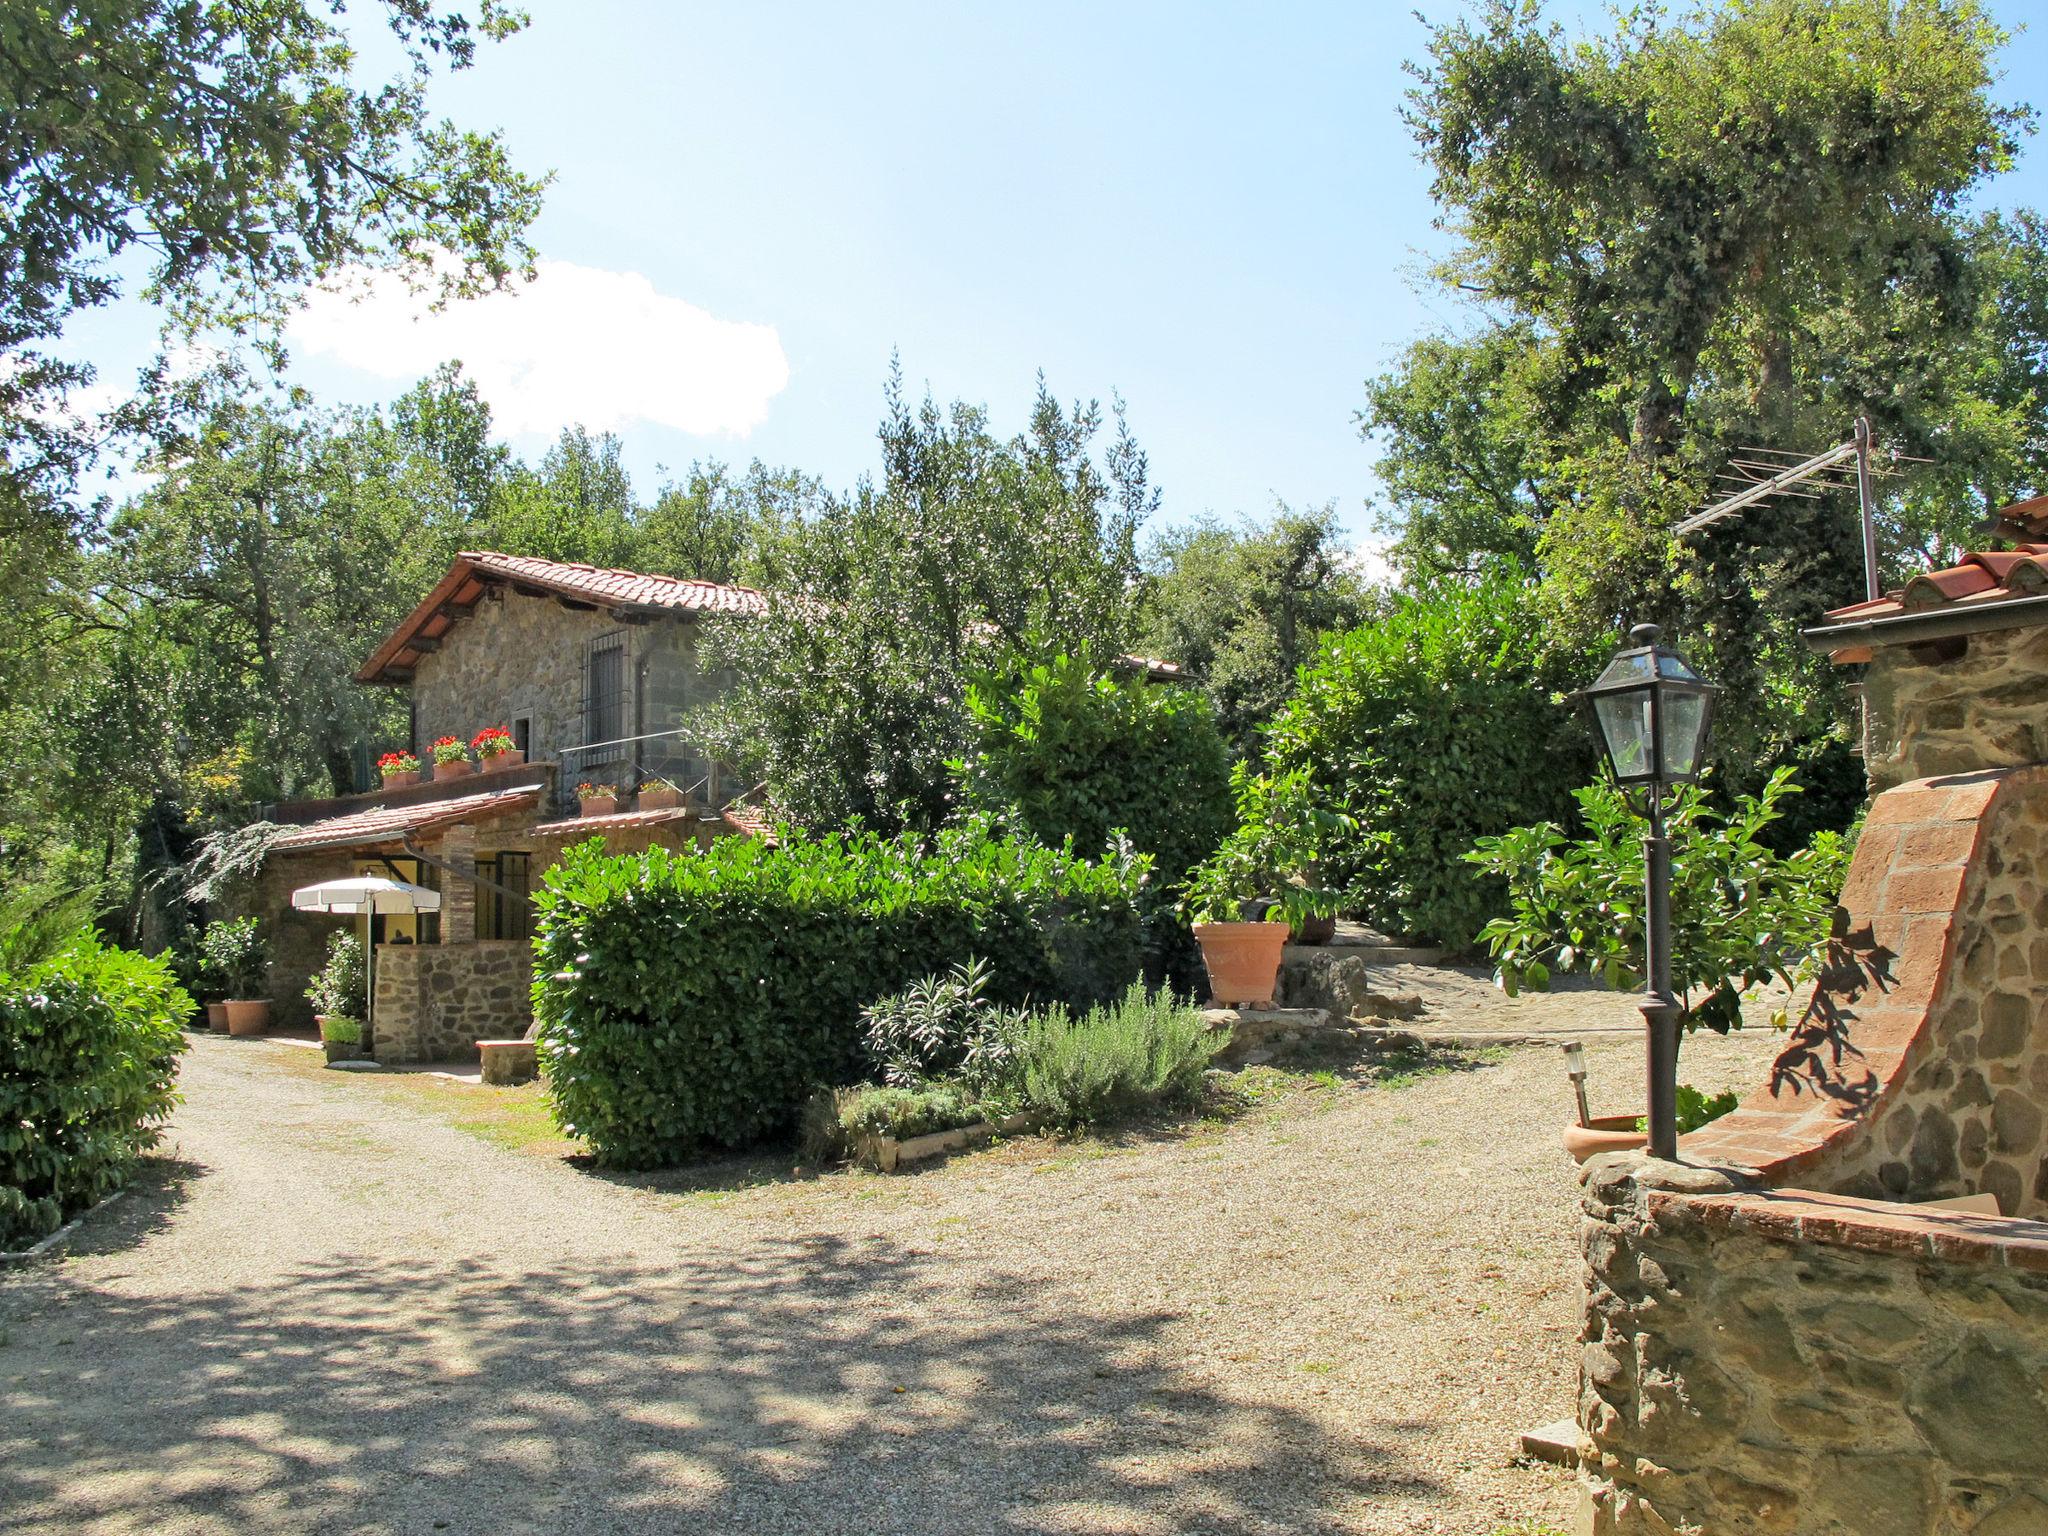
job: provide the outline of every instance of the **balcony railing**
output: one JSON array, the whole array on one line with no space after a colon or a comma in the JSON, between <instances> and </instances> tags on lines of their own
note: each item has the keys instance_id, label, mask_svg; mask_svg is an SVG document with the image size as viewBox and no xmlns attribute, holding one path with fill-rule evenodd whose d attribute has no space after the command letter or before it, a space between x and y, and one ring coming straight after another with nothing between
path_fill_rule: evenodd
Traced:
<instances>
[{"instance_id":1,"label":"balcony railing","mask_svg":"<svg viewBox=\"0 0 2048 1536\"><path fill-rule=\"evenodd\" d=\"M685 802L706 810L724 806L742 786L700 743L690 741L682 731L666 731L560 749L556 791L556 811L563 815L573 814L577 807L576 785L586 782L614 785L622 796L630 795L643 782L656 779L673 785L684 794Z\"/></svg>"}]
</instances>

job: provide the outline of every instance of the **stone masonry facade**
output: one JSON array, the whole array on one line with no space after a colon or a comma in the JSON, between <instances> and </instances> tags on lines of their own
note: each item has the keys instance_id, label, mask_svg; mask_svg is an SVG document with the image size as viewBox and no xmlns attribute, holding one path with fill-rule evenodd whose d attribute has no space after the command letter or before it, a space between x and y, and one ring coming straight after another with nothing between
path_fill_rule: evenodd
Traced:
<instances>
[{"instance_id":1,"label":"stone masonry facade","mask_svg":"<svg viewBox=\"0 0 2048 1536\"><path fill-rule=\"evenodd\" d=\"M1689 1156L1749 1164L1759 1176L1878 1199L1921 1201L1990 1192L2005 1215L2048 1216L2048 1039L2042 990L2048 976L2048 767L1920 780L1880 795L1868 816L1842 896L1861 955L1824 984L1763 1085L1736 1112L1686 1140Z\"/></svg>"},{"instance_id":2,"label":"stone masonry facade","mask_svg":"<svg viewBox=\"0 0 2048 1536\"><path fill-rule=\"evenodd\" d=\"M2048 762L2048 627L2038 626L1972 635L1965 640L1882 648L1873 655L1863 685L1873 720L1866 766L1874 794L1916 778Z\"/></svg>"},{"instance_id":3,"label":"stone masonry facade","mask_svg":"<svg viewBox=\"0 0 2048 1536\"><path fill-rule=\"evenodd\" d=\"M1697 1532L1731 1536L2044 1536L2048 1519L2048 1227L1834 1196L1758 1191L1736 1174L1630 1156L1589 1163L1584 1196L1588 1293L1579 1411L1587 1436L1581 1533Z\"/></svg>"},{"instance_id":4,"label":"stone masonry facade","mask_svg":"<svg viewBox=\"0 0 2048 1536\"><path fill-rule=\"evenodd\" d=\"M372 1051L385 1064L474 1060L477 1040L520 1036L530 1015L531 949L526 942L506 940L436 945L379 947L375 990L375 1027Z\"/></svg>"},{"instance_id":5,"label":"stone masonry facade","mask_svg":"<svg viewBox=\"0 0 2048 1536\"><path fill-rule=\"evenodd\" d=\"M615 633L623 650L622 736L637 736L682 729L690 711L716 694L720 679L698 671L695 619L679 615L628 625L603 612L569 609L556 600L497 589L459 621L439 650L420 659L413 682L415 750L425 761L430 742L450 733L466 741L484 726L506 726L523 717L532 722L529 755L537 760L584 744L584 660L590 644ZM684 750L685 761L660 764L671 775L700 777L711 768L708 759Z\"/></svg>"}]
</instances>

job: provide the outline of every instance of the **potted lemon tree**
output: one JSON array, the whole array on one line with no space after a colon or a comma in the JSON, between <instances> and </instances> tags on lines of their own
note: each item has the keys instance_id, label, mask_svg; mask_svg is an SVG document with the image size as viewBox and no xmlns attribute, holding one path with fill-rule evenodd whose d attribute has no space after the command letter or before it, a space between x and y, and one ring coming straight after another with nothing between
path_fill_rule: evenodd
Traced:
<instances>
[{"instance_id":1,"label":"potted lemon tree","mask_svg":"<svg viewBox=\"0 0 2048 1536\"><path fill-rule=\"evenodd\" d=\"M1320 804L1306 768L1273 775L1252 774L1241 762L1232 773L1239 825L1210 857L1194 868L1183 886L1181 908L1200 944L1214 1002L1228 1006L1269 1005L1274 1001L1282 953L1291 932L1313 918L1335 916L1343 893L1320 885L1320 859L1328 837L1355 824L1350 817Z\"/></svg>"},{"instance_id":2,"label":"potted lemon tree","mask_svg":"<svg viewBox=\"0 0 2048 1536\"><path fill-rule=\"evenodd\" d=\"M217 921L207 928L200 944L203 960L219 978L225 997L222 1005L228 1033L237 1036L260 1035L269 1025L269 1000L262 995L268 968L267 947L259 933L255 917Z\"/></svg>"}]
</instances>

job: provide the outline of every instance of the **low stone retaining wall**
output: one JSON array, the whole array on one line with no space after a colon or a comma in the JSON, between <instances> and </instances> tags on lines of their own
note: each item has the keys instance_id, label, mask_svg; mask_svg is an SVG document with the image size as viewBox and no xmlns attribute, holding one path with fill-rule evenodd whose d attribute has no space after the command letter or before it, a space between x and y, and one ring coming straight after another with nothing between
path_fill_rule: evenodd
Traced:
<instances>
[{"instance_id":1,"label":"low stone retaining wall","mask_svg":"<svg viewBox=\"0 0 2048 1536\"><path fill-rule=\"evenodd\" d=\"M1666 1536L1683 1529L1730 1536L2048 1536L2048 1221L2048 1034L2048 890L2034 872L2048 859L2048 769L2027 767L1902 784L1874 801L1845 886L1839 932L1811 1004L1760 1086L1732 1113L1681 1140L1677 1164L1635 1155L1592 1159L1583 1170L1587 1296L1579 1401L1584 1501L1577 1536ZM1927 1209L1926 1200L1995 1199L2000 1217Z\"/></svg>"},{"instance_id":2,"label":"low stone retaining wall","mask_svg":"<svg viewBox=\"0 0 2048 1536\"><path fill-rule=\"evenodd\" d=\"M1714 1533L1852 1532L1863 1536L2040 1536L2048 1526L2048 1223L1967 1215L1814 1192L1758 1189L1728 1171L1663 1164L1637 1154L1589 1163L1584 1195L1589 1286L1579 1420L1589 1431L1582 1536L1697 1530Z\"/></svg>"},{"instance_id":3,"label":"low stone retaining wall","mask_svg":"<svg viewBox=\"0 0 2048 1536\"><path fill-rule=\"evenodd\" d=\"M524 941L507 940L435 945L391 945L378 948L372 1053L381 1062L464 1061L474 1057L477 1040L521 1037L530 1020L531 946Z\"/></svg>"}]
</instances>

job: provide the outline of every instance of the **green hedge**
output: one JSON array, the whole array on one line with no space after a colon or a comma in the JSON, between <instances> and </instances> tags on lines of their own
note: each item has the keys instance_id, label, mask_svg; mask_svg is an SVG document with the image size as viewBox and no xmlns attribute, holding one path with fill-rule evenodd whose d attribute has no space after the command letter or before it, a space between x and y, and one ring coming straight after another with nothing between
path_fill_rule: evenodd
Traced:
<instances>
[{"instance_id":1,"label":"green hedge","mask_svg":"<svg viewBox=\"0 0 2048 1536\"><path fill-rule=\"evenodd\" d=\"M1303 670L1296 695L1268 729L1268 762L1281 770L1307 766L1329 803L1354 817L1357 830L1339 837L1326 857L1325 884L1347 888L1346 909L1386 932L1463 949L1506 904L1505 884L1463 862L1476 839L1533 821L1566 819L1573 811L1572 793L1594 769L1592 733L1557 693L1589 678L1585 661L1551 651L1526 584L1495 576L1467 586L1447 585L1398 601L1386 618L1325 642L1317 663Z\"/></svg>"},{"instance_id":2,"label":"green hedge","mask_svg":"<svg viewBox=\"0 0 2048 1536\"><path fill-rule=\"evenodd\" d=\"M165 961L106 946L83 934L51 960L15 972L0 972L0 1248L24 1247L122 1185L137 1154L157 1141L160 1126L175 1105L176 1056L186 1048L180 1025L194 1006Z\"/></svg>"},{"instance_id":3,"label":"green hedge","mask_svg":"<svg viewBox=\"0 0 2048 1536\"><path fill-rule=\"evenodd\" d=\"M868 1001L974 954L992 962L990 995L1001 1003L1059 1002L1082 1007L1120 993L1139 970L1145 936L1136 897L1150 867L1143 856L1090 862L1071 852L992 835L986 820L973 819L932 839L846 834L812 837L788 828L775 848L751 838L721 838L707 852L607 857L595 841L570 850L537 895L535 1009L554 1113L609 1166L648 1166L682 1159L706 1146L738 1146L788 1129L816 1088L857 1080L865 1066L858 1016Z\"/></svg>"}]
</instances>

